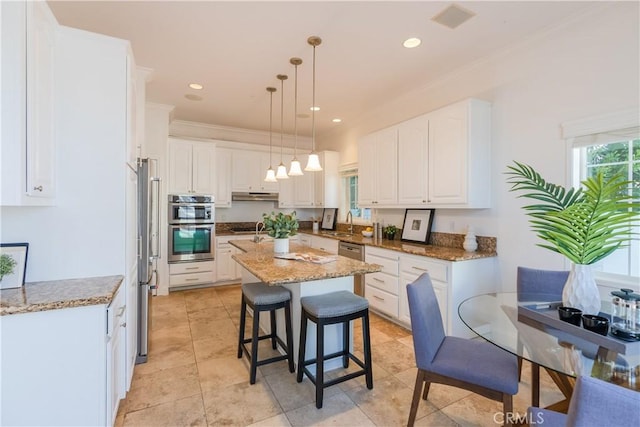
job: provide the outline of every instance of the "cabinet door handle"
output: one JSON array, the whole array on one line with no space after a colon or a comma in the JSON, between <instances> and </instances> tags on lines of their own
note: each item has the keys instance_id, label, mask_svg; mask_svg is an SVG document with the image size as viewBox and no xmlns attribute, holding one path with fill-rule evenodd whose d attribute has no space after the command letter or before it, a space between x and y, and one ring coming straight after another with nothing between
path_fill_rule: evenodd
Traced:
<instances>
[{"instance_id":1,"label":"cabinet door handle","mask_svg":"<svg viewBox=\"0 0 640 427\"><path fill-rule=\"evenodd\" d=\"M120 326L124 328L126 328L126 322L123 322Z\"/></svg>"},{"instance_id":2,"label":"cabinet door handle","mask_svg":"<svg viewBox=\"0 0 640 427\"><path fill-rule=\"evenodd\" d=\"M381 301L384 301L384 298L380 297L376 295L373 295L374 298Z\"/></svg>"},{"instance_id":3,"label":"cabinet door handle","mask_svg":"<svg viewBox=\"0 0 640 427\"><path fill-rule=\"evenodd\" d=\"M200 279L196 278L189 278L185 279L185 281L197 281Z\"/></svg>"},{"instance_id":4,"label":"cabinet door handle","mask_svg":"<svg viewBox=\"0 0 640 427\"><path fill-rule=\"evenodd\" d=\"M385 283L385 281L376 277L374 277L373 280L374 280L381 283Z\"/></svg>"},{"instance_id":5,"label":"cabinet door handle","mask_svg":"<svg viewBox=\"0 0 640 427\"><path fill-rule=\"evenodd\" d=\"M34 187L33 190L41 192L43 191L43 187L41 184L40 186Z\"/></svg>"},{"instance_id":6,"label":"cabinet door handle","mask_svg":"<svg viewBox=\"0 0 640 427\"><path fill-rule=\"evenodd\" d=\"M116 316L117 317L121 316L124 312L126 308L126 306L121 306Z\"/></svg>"},{"instance_id":7,"label":"cabinet door handle","mask_svg":"<svg viewBox=\"0 0 640 427\"><path fill-rule=\"evenodd\" d=\"M197 267L186 267L185 270L197 270L201 267L199 267L195 266Z\"/></svg>"},{"instance_id":8,"label":"cabinet door handle","mask_svg":"<svg viewBox=\"0 0 640 427\"><path fill-rule=\"evenodd\" d=\"M417 267L413 266L412 265L412 269L424 272L428 272L430 270L426 269Z\"/></svg>"}]
</instances>

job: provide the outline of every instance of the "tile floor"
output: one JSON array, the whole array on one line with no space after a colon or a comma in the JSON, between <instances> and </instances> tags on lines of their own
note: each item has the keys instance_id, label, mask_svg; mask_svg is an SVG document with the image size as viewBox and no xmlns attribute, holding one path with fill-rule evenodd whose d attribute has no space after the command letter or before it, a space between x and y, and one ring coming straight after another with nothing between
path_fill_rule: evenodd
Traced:
<instances>
[{"instance_id":1,"label":"tile floor","mask_svg":"<svg viewBox=\"0 0 640 427\"><path fill-rule=\"evenodd\" d=\"M241 289L239 285L229 286L176 292L166 296L153 298L149 356L147 364L136 365L130 391L120 405L116 426L293 426L312 425L353 426L405 426L407 421L416 371L410 332L376 315L371 316L371 335L374 371L374 389L367 390L363 376L326 389L323 408L315 409L314 388L307 378L299 385L284 361L259 367L256 385L250 385L247 359L236 358ZM494 414L501 412L501 404L459 389L433 384L427 401L420 404L416 426L495 426ZM526 362L520 389L514 401L514 410L524 414L530 401L529 371ZM545 405L561 400L562 396L543 371L542 378L541 403ZM354 347L359 354L362 347L360 326L357 322L354 333ZM271 351L268 341L262 341L260 350L261 358Z\"/></svg>"}]
</instances>

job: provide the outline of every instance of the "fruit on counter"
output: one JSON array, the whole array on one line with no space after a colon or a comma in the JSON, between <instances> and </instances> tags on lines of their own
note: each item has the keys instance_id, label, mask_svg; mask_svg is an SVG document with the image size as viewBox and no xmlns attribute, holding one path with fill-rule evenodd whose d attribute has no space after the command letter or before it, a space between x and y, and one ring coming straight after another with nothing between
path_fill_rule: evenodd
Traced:
<instances>
[{"instance_id":1,"label":"fruit on counter","mask_svg":"<svg viewBox=\"0 0 640 427\"><path fill-rule=\"evenodd\" d=\"M373 228L369 226L364 229L369 232L369 231L373 231Z\"/></svg>"}]
</instances>

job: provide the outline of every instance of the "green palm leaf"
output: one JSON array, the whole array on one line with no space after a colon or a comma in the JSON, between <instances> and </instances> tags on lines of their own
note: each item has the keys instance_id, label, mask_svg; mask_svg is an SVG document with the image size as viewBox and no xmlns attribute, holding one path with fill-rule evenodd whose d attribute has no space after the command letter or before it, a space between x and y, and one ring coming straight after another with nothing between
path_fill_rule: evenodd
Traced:
<instances>
[{"instance_id":1,"label":"green palm leaf","mask_svg":"<svg viewBox=\"0 0 640 427\"><path fill-rule=\"evenodd\" d=\"M625 180L623 175L617 174L606 180L601 173L582 182L583 188L568 190L561 186L547 182L530 166L515 161L515 166L508 166L508 183L512 184L510 191L524 191L519 197L534 199L538 203L522 206L529 216L532 230L545 242L537 245L564 255L576 264L592 264L601 260L629 242L635 235L632 231L633 226L638 222L640 203L630 195L629 189L633 183Z\"/></svg>"}]
</instances>

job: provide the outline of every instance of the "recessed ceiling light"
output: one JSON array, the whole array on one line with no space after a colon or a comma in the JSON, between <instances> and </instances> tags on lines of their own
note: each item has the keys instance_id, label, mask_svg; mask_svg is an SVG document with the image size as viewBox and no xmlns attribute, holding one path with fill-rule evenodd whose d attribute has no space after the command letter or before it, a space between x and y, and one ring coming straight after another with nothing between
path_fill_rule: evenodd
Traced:
<instances>
[{"instance_id":1,"label":"recessed ceiling light","mask_svg":"<svg viewBox=\"0 0 640 427\"><path fill-rule=\"evenodd\" d=\"M320 109L320 107L319 107L315 106L317 107L310 107L310 110L313 111L319 111Z\"/></svg>"},{"instance_id":2,"label":"recessed ceiling light","mask_svg":"<svg viewBox=\"0 0 640 427\"><path fill-rule=\"evenodd\" d=\"M342 122L342 119L339 118L335 118L331 120L333 121L331 122L338 123Z\"/></svg>"},{"instance_id":3,"label":"recessed ceiling light","mask_svg":"<svg viewBox=\"0 0 640 427\"><path fill-rule=\"evenodd\" d=\"M420 45L421 44L421 40L418 38L408 38L403 42L403 46L406 48L414 48Z\"/></svg>"},{"instance_id":4,"label":"recessed ceiling light","mask_svg":"<svg viewBox=\"0 0 640 427\"><path fill-rule=\"evenodd\" d=\"M203 89L203 85L196 83L190 83L189 86L192 89L198 90L202 90Z\"/></svg>"},{"instance_id":5,"label":"recessed ceiling light","mask_svg":"<svg viewBox=\"0 0 640 427\"><path fill-rule=\"evenodd\" d=\"M200 101L204 99L200 96L193 94L185 94L185 98L192 101Z\"/></svg>"}]
</instances>

